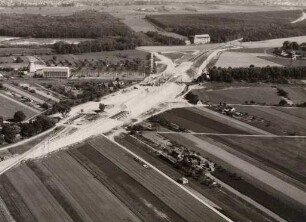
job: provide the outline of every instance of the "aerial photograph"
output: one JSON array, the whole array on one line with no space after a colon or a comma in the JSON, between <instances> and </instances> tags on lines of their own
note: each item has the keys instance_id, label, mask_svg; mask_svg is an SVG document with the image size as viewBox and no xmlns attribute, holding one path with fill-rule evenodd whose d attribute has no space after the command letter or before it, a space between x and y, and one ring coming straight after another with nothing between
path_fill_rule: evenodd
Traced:
<instances>
[{"instance_id":1,"label":"aerial photograph","mask_svg":"<svg viewBox=\"0 0 306 222\"><path fill-rule=\"evenodd\" d=\"M0 0L0 222L306 222L306 0Z\"/></svg>"}]
</instances>

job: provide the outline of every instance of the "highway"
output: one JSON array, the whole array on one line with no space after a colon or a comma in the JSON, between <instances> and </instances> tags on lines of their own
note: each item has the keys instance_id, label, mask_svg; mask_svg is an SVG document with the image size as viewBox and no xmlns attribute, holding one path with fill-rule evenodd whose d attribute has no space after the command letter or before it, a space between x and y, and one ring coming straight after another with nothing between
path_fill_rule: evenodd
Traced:
<instances>
[{"instance_id":1,"label":"highway","mask_svg":"<svg viewBox=\"0 0 306 222\"><path fill-rule=\"evenodd\" d=\"M121 132L123 124L131 123L136 119L140 121L162 111L171 108L170 104L178 104L180 107L184 102L186 106L191 106L179 96L184 91L185 86L175 82L183 77L187 81L192 81L186 72L194 64L188 60L179 65L174 64L171 59L157 53L156 55L167 67L166 72L168 72L170 81L158 86L142 86L141 83L124 89L102 98L100 102L106 104L110 107L105 110L106 115L96 120L80 126L73 132L62 137L53 138L49 138L21 155L7 160L0 163L0 175L25 160L40 157L48 154L54 151L71 146L94 136L109 132L115 129L114 134ZM170 178L153 166L147 163L153 170L165 180L170 183L183 192L188 194L188 198L193 198L204 207L205 212L198 212L203 214L203 221L231 221L230 219L212 207L206 202L184 187L179 185ZM68 122L70 125L71 120L76 119L81 111L85 112L92 112L97 109L99 102L89 102L72 108L69 117L62 120L59 125L67 127ZM147 83L155 83L160 79L164 79L164 73L151 75L143 82ZM110 118L123 111L128 111L128 115L119 120ZM117 144L124 150L134 156L136 155L121 145ZM205 213L208 214L204 219ZM141 159L138 155L137 158Z\"/></svg>"}]
</instances>

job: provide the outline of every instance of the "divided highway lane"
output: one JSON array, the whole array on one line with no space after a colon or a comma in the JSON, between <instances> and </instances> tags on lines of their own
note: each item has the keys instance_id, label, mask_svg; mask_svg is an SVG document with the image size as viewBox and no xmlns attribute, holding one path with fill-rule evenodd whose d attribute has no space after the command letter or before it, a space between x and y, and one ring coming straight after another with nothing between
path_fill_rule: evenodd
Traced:
<instances>
[{"instance_id":1,"label":"divided highway lane","mask_svg":"<svg viewBox=\"0 0 306 222\"><path fill-rule=\"evenodd\" d=\"M195 221L212 222L218 222L233 221L228 218L181 185L176 182L152 165L148 163L131 151L116 142L111 141L104 136L100 136L92 140L88 143L99 152L140 183L180 215L186 220L191 222ZM147 169L132 159L136 157L145 163L151 168Z\"/></svg>"},{"instance_id":2,"label":"divided highway lane","mask_svg":"<svg viewBox=\"0 0 306 222\"><path fill-rule=\"evenodd\" d=\"M17 93L34 101L40 104L43 104L45 101L36 97L36 96L31 95L31 94L24 91L20 89L18 89L18 88L8 84L3 84L4 87L9 89L15 92L16 93Z\"/></svg>"}]
</instances>

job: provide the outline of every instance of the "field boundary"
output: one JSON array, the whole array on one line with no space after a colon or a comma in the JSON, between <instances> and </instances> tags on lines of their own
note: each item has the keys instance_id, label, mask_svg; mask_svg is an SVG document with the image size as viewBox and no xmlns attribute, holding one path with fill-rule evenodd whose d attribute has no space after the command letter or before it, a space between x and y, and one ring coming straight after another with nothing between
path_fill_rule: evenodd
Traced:
<instances>
[{"instance_id":1,"label":"field boundary","mask_svg":"<svg viewBox=\"0 0 306 222\"><path fill-rule=\"evenodd\" d=\"M114 140L112 140L104 135L101 135L101 136L115 144L127 152L131 155L137 158L142 161L146 164L151 168L153 169L158 173L174 184L179 187L194 198L201 203L207 207L222 218L223 219L229 222L233 222L231 219L224 215L220 212L198 197L184 186L180 185L167 175L151 164L145 160L141 157L136 154L116 141Z\"/></svg>"},{"instance_id":2,"label":"field boundary","mask_svg":"<svg viewBox=\"0 0 306 222\"><path fill-rule=\"evenodd\" d=\"M259 137L278 138L306 138L306 135L297 136L283 135L276 135L270 134L272 135L253 134L249 135L250 134L231 134L213 133L205 133L187 132L175 132L165 131L163 132L157 131L157 133L162 134L184 134L199 135L216 136L223 136L240 137Z\"/></svg>"}]
</instances>

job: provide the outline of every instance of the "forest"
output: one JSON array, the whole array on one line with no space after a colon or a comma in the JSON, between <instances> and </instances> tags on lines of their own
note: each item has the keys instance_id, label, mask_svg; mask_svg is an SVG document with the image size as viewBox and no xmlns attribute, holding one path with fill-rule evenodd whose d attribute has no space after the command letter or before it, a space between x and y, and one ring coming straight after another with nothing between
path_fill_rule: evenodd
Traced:
<instances>
[{"instance_id":1,"label":"forest","mask_svg":"<svg viewBox=\"0 0 306 222\"><path fill-rule=\"evenodd\" d=\"M181 15L177 14L171 15L147 15L146 19L151 22L167 31L174 32L189 37L196 34L210 34L212 42L223 42L240 38L244 38L244 41L258 41L267 39L282 38L286 37L306 35L306 20L293 24L290 23L301 16L301 11L295 10L289 11L278 11L239 13L229 13L207 14L197 14Z\"/></svg>"},{"instance_id":2,"label":"forest","mask_svg":"<svg viewBox=\"0 0 306 222\"><path fill-rule=\"evenodd\" d=\"M132 30L116 18L109 14L104 12L100 12L92 10L84 10L86 11L77 12L71 15L65 16L46 16L34 14L10 14L0 13L0 36L26 37L41 38L94 38L112 36L128 36L132 34Z\"/></svg>"},{"instance_id":3,"label":"forest","mask_svg":"<svg viewBox=\"0 0 306 222\"><path fill-rule=\"evenodd\" d=\"M152 45L185 45L184 40L174 38L162 35L156 32L136 33L134 32L129 35L117 37L110 37L98 38L93 40L83 41L78 44L71 44L63 42L54 43L53 48L57 54L61 54L93 52L109 51L134 49L139 46Z\"/></svg>"},{"instance_id":4,"label":"forest","mask_svg":"<svg viewBox=\"0 0 306 222\"><path fill-rule=\"evenodd\" d=\"M208 69L208 73L210 81L223 82L243 81L252 83L256 82L279 83L288 83L289 79L306 79L306 67L268 67L270 66L264 67L254 67L252 66L248 68L219 68L215 67ZM196 81L201 82L205 81L208 79L206 74L202 74Z\"/></svg>"}]
</instances>

